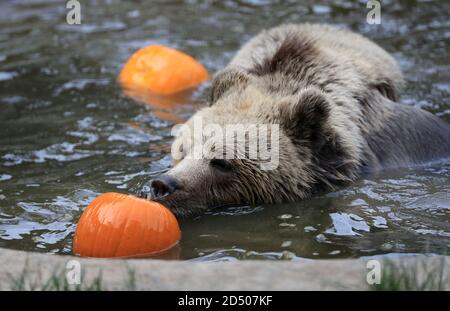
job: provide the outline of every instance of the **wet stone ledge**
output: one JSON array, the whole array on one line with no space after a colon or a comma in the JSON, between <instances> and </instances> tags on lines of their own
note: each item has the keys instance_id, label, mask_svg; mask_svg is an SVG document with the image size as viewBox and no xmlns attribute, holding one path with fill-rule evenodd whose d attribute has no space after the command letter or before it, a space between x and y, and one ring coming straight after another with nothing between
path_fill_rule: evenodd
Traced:
<instances>
[{"instance_id":1,"label":"wet stone ledge","mask_svg":"<svg viewBox=\"0 0 450 311\"><path fill-rule=\"evenodd\" d=\"M367 274L373 269L367 268L367 259L329 260L303 260L295 262L283 261L247 261L203 263L184 261L171 261L140 259L127 260L117 259L89 259L70 256L43 254L4 249L0 249L0 290L162 290L364 290L373 289L367 282ZM430 275L437 274L433 280L439 284L428 284L429 289L450 290L450 257L417 255L419 256L397 256L390 259L383 257L376 257L382 268L397 267L388 271L406 274L395 278L411 277L421 287ZM385 273L380 274L387 286L393 286L393 276ZM66 281L76 282L79 274L80 285L69 285Z\"/></svg>"}]
</instances>

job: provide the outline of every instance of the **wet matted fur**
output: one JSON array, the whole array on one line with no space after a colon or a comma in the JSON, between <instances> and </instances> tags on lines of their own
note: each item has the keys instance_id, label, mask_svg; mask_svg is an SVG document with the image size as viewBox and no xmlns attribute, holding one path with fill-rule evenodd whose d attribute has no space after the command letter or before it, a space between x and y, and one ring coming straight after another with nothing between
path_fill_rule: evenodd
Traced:
<instances>
[{"instance_id":1,"label":"wet matted fur","mask_svg":"<svg viewBox=\"0 0 450 311\"><path fill-rule=\"evenodd\" d=\"M193 129L194 118L202 118L204 124L280 124L280 141L279 164L276 169L267 171L260 168L258 161L245 158L230 160L225 170L215 165L208 159L193 159L188 156L193 152L185 142L189 137L182 135L176 138L174 144L186 147L178 151L180 159L167 174L177 182L176 191L161 198L153 198L161 201L179 215L188 215L198 213L214 207L232 204L252 204L290 202L304 199L319 191L327 191L357 179L362 173L373 172L384 168L404 166L450 156L450 126L432 114L417 108L396 103L404 83L401 72L393 58L379 46L358 34L326 25L301 24L280 26L260 33L243 46L227 66L216 74L212 82L209 99L209 106L199 111L185 124ZM211 150L208 158L214 158L215 151Z\"/></svg>"}]
</instances>

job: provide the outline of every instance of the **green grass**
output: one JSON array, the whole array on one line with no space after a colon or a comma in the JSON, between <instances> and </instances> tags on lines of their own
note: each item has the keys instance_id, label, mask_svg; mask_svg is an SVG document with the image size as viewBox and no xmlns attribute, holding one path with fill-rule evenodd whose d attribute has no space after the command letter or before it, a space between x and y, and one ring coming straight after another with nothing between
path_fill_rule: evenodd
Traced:
<instances>
[{"instance_id":1,"label":"green grass","mask_svg":"<svg viewBox=\"0 0 450 311\"><path fill-rule=\"evenodd\" d=\"M10 283L10 289L14 291L100 291L111 290L107 288L102 280L102 271L100 270L96 276L87 281L83 273L82 272L80 284L72 285L67 282L66 276L67 270L62 267L55 268L55 270L49 277L43 277L40 272L32 272L29 267L28 260L27 260L21 272L18 276L9 275ZM120 287L113 289L120 290L136 290L136 277L134 269L131 267L127 266L128 277Z\"/></svg>"},{"instance_id":2,"label":"green grass","mask_svg":"<svg viewBox=\"0 0 450 311\"><path fill-rule=\"evenodd\" d=\"M375 284L370 286L371 290L380 291L441 291L446 290L446 286L450 281L448 273L445 269L446 264L443 256L437 263L435 262L429 267L430 262L426 260L419 260L409 264L407 261L400 261L398 264L388 260L383 261L382 265L381 280L380 284Z\"/></svg>"}]
</instances>

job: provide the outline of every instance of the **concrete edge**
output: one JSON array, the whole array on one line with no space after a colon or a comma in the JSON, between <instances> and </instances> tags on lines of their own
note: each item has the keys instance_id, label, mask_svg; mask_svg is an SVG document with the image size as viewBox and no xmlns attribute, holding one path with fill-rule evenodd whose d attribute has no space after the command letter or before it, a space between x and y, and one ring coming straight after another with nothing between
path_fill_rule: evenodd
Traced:
<instances>
[{"instance_id":1,"label":"concrete edge","mask_svg":"<svg viewBox=\"0 0 450 311\"><path fill-rule=\"evenodd\" d=\"M290 261L266 261L208 262L173 261L142 259L93 259L64 255L55 255L27 252L0 248L0 290L29 290L56 289L50 285L55 282L55 277L65 281L67 277L76 281L75 271L81 271L81 289L99 289L92 285L100 281L102 290L259 290L365 290L370 289L366 280L367 274L371 269L367 269L367 259L302 260L294 262ZM423 276L427 276L427 268L445 263L445 279L449 278L445 289L450 291L450 257L417 255L419 256L396 257L388 260L401 264L406 263L418 269L415 273ZM68 287L58 289L77 289L75 284ZM382 257L377 257L382 264L387 260Z\"/></svg>"}]
</instances>

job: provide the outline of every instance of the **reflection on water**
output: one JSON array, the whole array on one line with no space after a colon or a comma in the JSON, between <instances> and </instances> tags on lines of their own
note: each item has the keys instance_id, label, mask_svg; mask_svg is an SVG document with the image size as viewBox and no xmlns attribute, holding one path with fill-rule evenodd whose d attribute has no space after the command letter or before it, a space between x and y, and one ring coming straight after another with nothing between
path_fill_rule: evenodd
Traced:
<instances>
[{"instance_id":1,"label":"reflection on water","mask_svg":"<svg viewBox=\"0 0 450 311\"><path fill-rule=\"evenodd\" d=\"M0 247L70 254L72 235L82 210L98 194L108 191L137 193L145 181L170 167L171 127L187 118L203 104L205 86L193 93L173 98L163 98L121 90L115 81L121 66L136 49L152 43L164 44L180 49L194 56L212 72L224 66L241 44L262 29L285 22L327 22L351 28L374 39L395 56L404 71L408 84L401 102L429 110L450 122L448 42L450 23L442 1L383 1L381 26L368 25L365 21L365 1L286 1L281 4L268 1L151 1L109 1L100 5L95 1L82 1L82 26L65 25L65 4L59 1L37 0L0 3L0 197ZM343 189L294 204L270 206L232 208L212 211L200 218L181 220L183 238L175 257L208 261L249 259L297 260L301 258L346 258L388 253L447 253L450 245L450 161L386 172Z\"/></svg>"}]
</instances>

